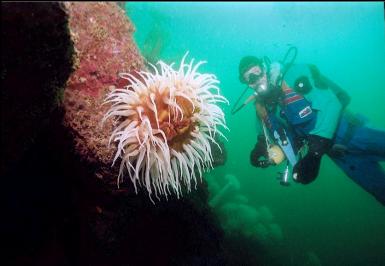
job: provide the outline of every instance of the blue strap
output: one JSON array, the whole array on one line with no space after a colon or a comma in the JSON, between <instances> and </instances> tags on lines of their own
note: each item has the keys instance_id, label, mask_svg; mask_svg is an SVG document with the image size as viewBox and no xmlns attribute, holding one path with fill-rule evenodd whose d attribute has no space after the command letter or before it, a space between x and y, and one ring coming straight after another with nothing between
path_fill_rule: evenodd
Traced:
<instances>
[{"instance_id":1,"label":"blue strap","mask_svg":"<svg viewBox=\"0 0 385 266\"><path fill-rule=\"evenodd\" d=\"M280 147L285 155L290 164L294 167L294 166L297 162L297 160L295 152L292 145L292 138L291 134L287 131L274 115L273 113L269 112L264 122L268 130L270 135Z\"/></svg>"}]
</instances>

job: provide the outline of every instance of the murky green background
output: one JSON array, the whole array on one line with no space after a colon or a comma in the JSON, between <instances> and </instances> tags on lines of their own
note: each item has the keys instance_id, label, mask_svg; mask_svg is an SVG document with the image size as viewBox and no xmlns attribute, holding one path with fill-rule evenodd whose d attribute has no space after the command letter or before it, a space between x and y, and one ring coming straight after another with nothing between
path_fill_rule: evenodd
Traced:
<instances>
[{"instance_id":1,"label":"murky green background","mask_svg":"<svg viewBox=\"0 0 385 266\"><path fill-rule=\"evenodd\" d=\"M385 208L370 195L353 182L325 155L323 159L319 176L315 182L306 186L293 184L289 187L282 187L275 178L283 166L260 169L252 167L249 162L249 154L256 141L256 134L259 128L252 105L246 107L234 116L230 114L231 108L244 88L238 80L238 65L240 58L246 55L266 56L280 61L291 44L299 48L296 63L314 63L326 75L348 91L352 99L349 109L366 115L376 127L385 128L385 74L384 2L352 3L335 2L325 3L247 3L222 3L210 2L188 3L156 3L126 2L126 11L136 27L134 37L143 54L154 60L161 59L167 62L179 62L186 51L190 51L189 58L209 61L199 71L214 73L220 81L222 93L230 102L230 106L222 105L230 132L225 132L228 139L226 146L228 157L226 165L217 168L205 176L209 182L214 181L223 186L226 182L224 175L233 174L240 182L240 190L226 197L229 202L234 200L234 194L248 208L257 212L259 218L251 218L240 225L254 227L250 222L256 221L266 227L270 224L278 225L282 233L282 239L261 240L283 265L385 265ZM262 210L268 209L272 216L262 223ZM263 232L252 229L251 237L263 238ZM211 185L210 189L214 192L215 186Z\"/></svg>"}]
</instances>

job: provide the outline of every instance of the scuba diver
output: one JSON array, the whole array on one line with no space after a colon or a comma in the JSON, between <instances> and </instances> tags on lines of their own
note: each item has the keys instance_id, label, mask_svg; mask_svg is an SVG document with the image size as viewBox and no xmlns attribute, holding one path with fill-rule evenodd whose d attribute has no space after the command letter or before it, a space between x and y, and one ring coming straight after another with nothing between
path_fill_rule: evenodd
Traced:
<instances>
[{"instance_id":1,"label":"scuba diver","mask_svg":"<svg viewBox=\"0 0 385 266\"><path fill-rule=\"evenodd\" d=\"M255 92L240 107L234 110L240 100L237 101L232 111L233 115L249 102L255 102L256 111L263 129L263 134L258 135L257 142L249 157L253 166L263 168L280 163L285 156L287 160L286 170L281 178L281 184L287 185L290 167L294 181L304 184L308 184L314 181L318 175L322 157L326 154L354 181L375 197L380 202L385 206L385 172L379 163L385 160L385 131L378 130L367 126L367 122L361 115L354 115L347 111L346 107L350 101L349 95L335 83L321 74L316 66L307 64L298 65L294 63L297 52L296 47L291 47L282 61L273 63L266 57L262 59L252 56L246 56L241 59L239 66L239 80ZM291 62L285 64L286 58L290 52L295 52ZM278 152L271 152L273 146Z\"/></svg>"}]
</instances>

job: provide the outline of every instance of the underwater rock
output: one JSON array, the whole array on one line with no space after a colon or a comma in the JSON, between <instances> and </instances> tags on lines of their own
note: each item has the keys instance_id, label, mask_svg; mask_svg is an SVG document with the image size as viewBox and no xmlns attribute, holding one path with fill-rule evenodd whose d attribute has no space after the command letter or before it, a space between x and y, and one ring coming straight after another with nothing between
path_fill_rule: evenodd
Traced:
<instances>
[{"instance_id":1,"label":"underwater rock","mask_svg":"<svg viewBox=\"0 0 385 266\"><path fill-rule=\"evenodd\" d=\"M205 175L204 178L205 182L206 181L210 195L214 195L218 193L220 191L221 187L217 181L216 180L214 176L210 175Z\"/></svg>"},{"instance_id":2,"label":"underwater rock","mask_svg":"<svg viewBox=\"0 0 385 266\"><path fill-rule=\"evenodd\" d=\"M267 224L273 221L274 217L270 210L267 206L262 206L257 209L257 210L260 215L262 221Z\"/></svg>"},{"instance_id":3,"label":"underwater rock","mask_svg":"<svg viewBox=\"0 0 385 266\"><path fill-rule=\"evenodd\" d=\"M238 217L242 224L244 225L246 229L252 227L253 224L255 224L258 218L258 214L256 210L251 206L243 204L239 204L238 206L239 210L239 215Z\"/></svg>"},{"instance_id":4,"label":"underwater rock","mask_svg":"<svg viewBox=\"0 0 385 266\"><path fill-rule=\"evenodd\" d=\"M241 204L247 204L249 201L249 199L245 196L241 194L237 194L236 196L235 194L233 201L234 199L234 202Z\"/></svg>"},{"instance_id":5,"label":"underwater rock","mask_svg":"<svg viewBox=\"0 0 385 266\"><path fill-rule=\"evenodd\" d=\"M306 254L306 258L304 263L302 264L305 266L322 266L321 260L320 259L317 254L313 251L308 251Z\"/></svg>"},{"instance_id":6,"label":"underwater rock","mask_svg":"<svg viewBox=\"0 0 385 266\"><path fill-rule=\"evenodd\" d=\"M72 70L72 64L73 46L68 29L68 17L61 3L57 2L38 3L6 2L1 4L1 47L2 51L1 70L1 151L1 176L6 175L19 164L26 152L35 141L40 132L48 125L52 111L59 105L65 84Z\"/></svg>"},{"instance_id":7,"label":"underwater rock","mask_svg":"<svg viewBox=\"0 0 385 266\"><path fill-rule=\"evenodd\" d=\"M222 253L223 234L221 228L207 204L208 192L205 187L192 191L188 196L180 199L172 198L152 204L143 192L137 195L115 194L111 195L99 179L95 178L91 171L67 150L69 143L63 143L63 139L70 141L70 137L53 135L52 132L60 132L61 121L57 120L57 128L52 127L46 130L29 157L19 169L20 172L11 177L12 182L9 186L7 201L9 205L5 210L2 220L7 237L1 239L7 243L5 253L16 259L16 263L2 263L6 265L91 265L95 266L114 265L229 265L222 262ZM201 259L206 263L198 263Z\"/></svg>"},{"instance_id":8,"label":"underwater rock","mask_svg":"<svg viewBox=\"0 0 385 266\"><path fill-rule=\"evenodd\" d=\"M275 241L277 241L279 242L283 240L283 233L281 228L277 223L273 223L268 225L268 229L270 234L270 238Z\"/></svg>"},{"instance_id":9,"label":"underwater rock","mask_svg":"<svg viewBox=\"0 0 385 266\"><path fill-rule=\"evenodd\" d=\"M264 243L264 242L268 241L269 233L268 229L267 228L264 224L258 222L254 228L254 234L257 239Z\"/></svg>"},{"instance_id":10,"label":"underwater rock","mask_svg":"<svg viewBox=\"0 0 385 266\"><path fill-rule=\"evenodd\" d=\"M254 232L254 226L257 222L258 218L258 214L255 209L251 206L243 204L231 203L227 203L222 206L219 210L219 214L223 222L223 226L225 230L229 233L235 232L239 232L246 236L251 236Z\"/></svg>"},{"instance_id":11,"label":"underwater rock","mask_svg":"<svg viewBox=\"0 0 385 266\"><path fill-rule=\"evenodd\" d=\"M126 2L122 1L124 2L120 2L118 1L116 2L119 7L123 9L122 10L126 11L125 10L126 6Z\"/></svg>"},{"instance_id":12,"label":"underwater rock","mask_svg":"<svg viewBox=\"0 0 385 266\"><path fill-rule=\"evenodd\" d=\"M75 150L82 160L94 167L97 176L112 184L116 188L117 169L110 169L114 153L114 146L108 147L108 141L113 126L111 121L105 123L102 128L101 123L104 114L108 107L102 104L107 92L116 87L121 87L123 80L117 75L121 72L129 73L143 68L143 60L133 39L134 26L121 8L116 3L106 2L83 3L79 2L66 2L65 5L68 11L69 19L69 27L76 51L75 64L76 69L69 78L64 94L64 99L63 103L65 110L64 124L73 135Z\"/></svg>"},{"instance_id":13,"label":"underwater rock","mask_svg":"<svg viewBox=\"0 0 385 266\"><path fill-rule=\"evenodd\" d=\"M221 219L223 227L226 232L232 232L236 231L240 232L242 230L241 225L241 221L239 217L239 205L234 203L227 203L220 208L219 212L219 216Z\"/></svg>"},{"instance_id":14,"label":"underwater rock","mask_svg":"<svg viewBox=\"0 0 385 266\"><path fill-rule=\"evenodd\" d=\"M118 73L128 73L140 78L136 71L146 70L143 58L133 38L134 26L121 8L115 3L102 2L94 3L68 2L65 3L69 16L69 27L76 51L75 62L76 69L69 78L64 94L63 104L65 111L64 124L73 136L74 148L75 153L95 172L95 176L102 180L114 193L134 193L134 187L126 181L117 189L117 178L119 174L119 163L115 163L111 168L117 148L117 143L112 142L110 148L108 142L112 133L118 122L110 118L102 124L103 115L108 112L108 104L103 104L106 96L115 89L128 85L127 79L120 78ZM212 154L215 159L212 163L214 167L225 163L226 155L223 143L218 140L222 153L216 144L211 143Z\"/></svg>"},{"instance_id":15,"label":"underwater rock","mask_svg":"<svg viewBox=\"0 0 385 266\"><path fill-rule=\"evenodd\" d=\"M211 207L215 208L216 207L228 196L233 193L239 190L240 188L240 183L236 177L234 175L230 174L226 174L225 177L226 182L227 180L227 184L221 188L221 189L218 193L213 196L209 203Z\"/></svg>"},{"instance_id":16,"label":"underwater rock","mask_svg":"<svg viewBox=\"0 0 385 266\"><path fill-rule=\"evenodd\" d=\"M88 254L97 254L96 259L92 259L93 265L148 265L152 264L165 265L181 265L182 261L187 263L200 257L208 261L217 259L220 247L221 233L219 225L215 224L207 202L207 190L200 189L179 200L172 197L167 201L152 203L147 196L142 193L136 194L132 185L123 184L117 189L117 178L119 171L119 163L111 168L116 149L114 145L108 148L108 143L113 127L113 120L106 121L101 128L102 119L109 105L102 105L106 95L112 90L127 85L126 80L118 78L118 74L123 72L132 74L144 68L143 60L133 39L134 26L121 8L114 3L99 2L91 3L71 2L65 4L68 10L70 30L76 49L76 69L69 79L64 95L64 125L71 134L75 153L81 158L80 164L88 170L88 178L79 174L83 187L79 194L86 209L78 211L82 220L81 231L86 233L82 237L85 257L84 264L90 263ZM152 250L151 256L148 256L148 250ZM211 261L215 265L219 262Z\"/></svg>"},{"instance_id":17,"label":"underwater rock","mask_svg":"<svg viewBox=\"0 0 385 266\"><path fill-rule=\"evenodd\" d=\"M144 194L132 195L114 194L104 186L104 180L111 182L116 191L116 173L110 167L114 151L106 145L113 125L106 123L103 129L99 125L107 107L101 105L107 92L114 86L124 86L117 78L119 71L129 72L140 69L144 64L132 37L133 27L121 8L113 3L93 3L67 2L63 5L56 3L37 3L49 9L58 5L61 12L68 15L70 33L77 54L72 58L72 50L45 50L38 46L33 48L41 49L42 54L34 50L32 55L40 55L40 64L47 58L55 60L58 55L62 63L58 66L47 63L48 68L33 65L28 71L34 75L34 66L38 72L35 77L44 74L58 89L61 83L53 79L50 71L57 72L62 83L66 81L70 72L73 58L75 70L68 80L62 104L63 110L59 110L37 141L11 178L12 183L8 186L6 214L3 219L7 233L5 254L11 255L16 263L5 263L5 265L192 265L229 265L223 261L223 235L219 224L208 206L205 183L197 190L179 200L171 198L154 206ZM23 11L31 11L32 20L47 19L55 29L62 29L61 19L51 21L46 13L29 8L32 3L20 3ZM21 100L27 102L35 99L26 94L28 86L35 82L27 79L23 87L9 92L26 96ZM53 44L66 45L72 42L70 38L62 40L61 35L54 38ZM23 119L16 119L22 133L31 135ZM14 76L12 80L24 78L25 70L18 64L16 70L23 70L23 75ZM47 102L51 107L51 98L56 99L57 91L53 91ZM7 74L2 65L2 83ZM3 8L10 3L2 4L2 20L4 17ZM38 34L39 30L32 28L31 33ZM106 178L95 178L95 173ZM50 107L42 110L49 114ZM12 107L11 102L4 107ZM27 108L33 116L35 112ZM42 125L35 123L36 129ZM109 172L113 178L107 179ZM24 43L12 43L19 46ZM13 24L13 29L20 29ZM19 12L9 12L15 15ZM12 47L10 42L7 47Z\"/></svg>"}]
</instances>

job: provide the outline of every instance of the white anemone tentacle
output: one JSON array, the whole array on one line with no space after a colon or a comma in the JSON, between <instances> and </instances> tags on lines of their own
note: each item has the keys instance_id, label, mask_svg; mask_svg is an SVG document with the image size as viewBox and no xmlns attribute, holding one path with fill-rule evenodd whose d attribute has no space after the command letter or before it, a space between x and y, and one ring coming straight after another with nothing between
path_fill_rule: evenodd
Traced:
<instances>
[{"instance_id":1,"label":"white anemone tentacle","mask_svg":"<svg viewBox=\"0 0 385 266\"><path fill-rule=\"evenodd\" d=\"M157 62L158 67L150 63L150 71L139 71L134 75L130 73L121 73L120 77L127 80L129 84L122 88L116 88L107 95L103 104L109 104L110 108L103 117L102 122L112 118L116 126L112 132L108 144L116 143L116 151L113 161L121 160L117 182L119 186L126 172L131 180L137 193L139 187L144 187L147 191L152 202L152 194L159 200L163 195L167 199L168 195L175 194L178 198L183 195L183 186L190 193L193 181L195 189L204 172L213 167L213 156L211 152L211 145L216 145L221 149L215 138L217 134L225 138L224 134L218 130L219 126L227 129L223 111L217 104L222 103L229 103L226 98L220 95L219 82L214 74L199 73L198 69L205 61L194 63L194 59L186 63L188 52L183 57L178 69L174 70L173 64L169 65L162 61Z\"/></svg>"}]
</instances>

